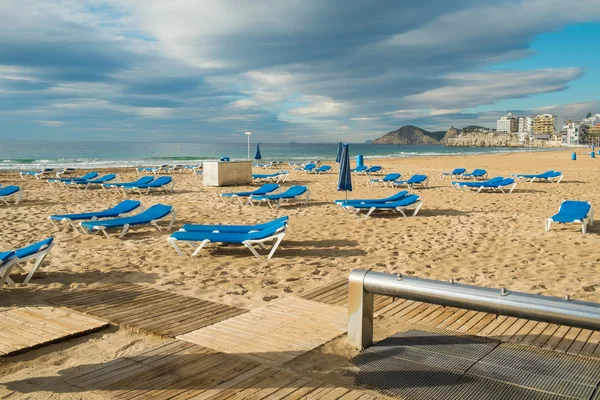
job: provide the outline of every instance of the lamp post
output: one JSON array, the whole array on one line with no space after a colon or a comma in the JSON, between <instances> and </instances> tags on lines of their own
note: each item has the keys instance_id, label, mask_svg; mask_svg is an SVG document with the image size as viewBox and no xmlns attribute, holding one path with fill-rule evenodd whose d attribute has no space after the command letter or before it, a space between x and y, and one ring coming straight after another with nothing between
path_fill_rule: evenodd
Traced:
<instances>
[{"instance_id":1,"label":"lamp post","mask_svg":"<svg viewBox=\"0 0 600 400\"><path fill-rule=\"evenodd\" d=\"M246 136L247 134L248 140L248 144L247 157L249 161L250 159L250 140L251 132L245 132Z\"/></svg>"}]
</instances>

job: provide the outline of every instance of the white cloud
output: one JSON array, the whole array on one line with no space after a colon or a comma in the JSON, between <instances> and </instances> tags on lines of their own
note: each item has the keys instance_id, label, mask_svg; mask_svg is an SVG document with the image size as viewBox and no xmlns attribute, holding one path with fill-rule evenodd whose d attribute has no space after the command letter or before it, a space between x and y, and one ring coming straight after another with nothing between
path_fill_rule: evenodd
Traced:
<instances>
[{"instance_id":1,"label":"white cloud","mask_svg":"<svg viewBox=\"0 0 600 400\"><path fill-rule=\"evenodd\" d=\"M64 125L64 121L60 121L44 120L40 120L38 121L41 125L51 127L60 127Z\"/></svg>"}]
</instances>

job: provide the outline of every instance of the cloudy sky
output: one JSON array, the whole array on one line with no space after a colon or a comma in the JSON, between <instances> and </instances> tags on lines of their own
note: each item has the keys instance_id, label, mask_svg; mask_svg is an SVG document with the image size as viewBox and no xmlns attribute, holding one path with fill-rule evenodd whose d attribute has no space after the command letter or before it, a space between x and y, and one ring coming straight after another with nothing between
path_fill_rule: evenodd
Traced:
<instances>
[{"instance_id":1,"label":"cloudy sky","mask_svg":"<svg viewBox=\"0 0 600 400\"><path fill-rule=\"evenodd\" d=\"M408 123L435 130L470 124L493 126L498 116L508 111L526 114L543 111L570 118L581 118L589 110L600 113L600 55L596 38L600 37L600 0L402 0L284 0L120 0L86 1L7 0L0 2L0 139L135 141L203 141L244 142L243 131L252 131L258 141L269 142L364 141Z\"/></svg>"}]
</instances>

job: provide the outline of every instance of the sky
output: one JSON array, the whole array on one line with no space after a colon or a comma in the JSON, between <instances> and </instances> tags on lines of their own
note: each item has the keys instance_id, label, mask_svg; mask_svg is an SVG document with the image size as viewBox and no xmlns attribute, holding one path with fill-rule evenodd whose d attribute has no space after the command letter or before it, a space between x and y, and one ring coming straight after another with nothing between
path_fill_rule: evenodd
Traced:
<instances>
[{"instance_id":1,"label":"sky","mask_svg":"<svg viewBox=\"0 0 600 400\"><path fill-rule=\"evenodd\" d=\"M8 0L0 2L0 140L174 141L179 142L245 142L244 131L252 131L254 140L265 142L363 142L410 123L431 131L471 125L495 126L495 120L510 111L521 115L550 112L562 118L582 119L588 111L600 114L600 52L596 49L600 31L600 0L380 0L374 3L361 0L169 0L52 0Z\"/></svg>"}]
</instances>

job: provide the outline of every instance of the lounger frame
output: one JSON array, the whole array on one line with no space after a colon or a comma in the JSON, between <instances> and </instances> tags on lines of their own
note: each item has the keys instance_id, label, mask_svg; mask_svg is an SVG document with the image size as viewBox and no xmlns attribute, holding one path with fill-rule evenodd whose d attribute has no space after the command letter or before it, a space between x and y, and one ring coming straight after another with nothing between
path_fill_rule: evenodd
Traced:
<instances>
[{"instance_id":1,"label":"lounger frame","mask_svg":"<svg viewBox=\"0 0 600 400\"><path fill-rule=\"evenodd\" d=\"M374 211L378 210L385 211L390 210L394 212L399 212L402 216L407 217L406 210L415 208L411 216L411 217L415 217L418 213L423 204L423 200L418 200L411 204L405 206L401 206L393 208L385 208L374 206L368 209L364 208L359 208L349 205L343 206L347 211L352 213L358 218L363 217L361 214L362 210L367 210L367 213L364 215L364 218L368 218ZM386 205L384 203L380 205Z\"/></svg>"},{"instance_id":2,"label":"lounger frame","mask_svg":"<svg viewBox=\"0 0 600 400\"><path fill-rule=\"evenodd\" d=\"M265 201L271 209L279 209L282 204L287 203L293 200L299 205L304 205L308 204L311 192L309 188L305 192L297 196L288 198L280 198L276 200L268 199L257 199L250 195L246 203L248 205L255 206L254 202L259 203L255 205L259 205Z\"/></svg>"},{"instance_id":3,"label":"lounger frame","mask_svg":"<svg viewBox=\"0 0 600 400\"><path fill-rule=\"evenodd\" d=\"M176 212L177 211L173 210L161 218L149 221L147 224L137 224L133 225L127 224L123 224L122 229L118 237L122 239L132 226L136 226L141 225L141 226L150 225L154 226L159 232L163 232L158 224L159 220L160 221L170 217L170 221L166 230L170 231L175 223L176 217ZM114 229L101 226L95 226L88 230L82 226L82 222L90 222L88 221L83 221L79 223L79 225L81 230L87 235L92 233L101 232L108 238L110 239L107 229ZM117 230L117 227L113 228Z\"/></svg>"},{"instance_id":4,"label":"lounger frame","mask_svg":"<svg viewBox=\"0 0 600 400\"><path fill-rule=\"evenodd\" d=\"M10 205L8 199L13 198L11 197L16 197L13 204L17 205L21 202L23 195L23 190L22 188L17 191L9 195L1 196L0 198L7 206Z\"/></svg>"},{"instance_id":5,"label":"lounger frame","mask_svg":"<svg viewBox=\"0 0 600 400\"><path fill-rule=\"evenodd\" d=\"M259 259L262 257L255 248L254 244L263 249L267 249L269 247L265 244L274 241L270 251L266 258L271 259L283 239L285 235L285 224L276 234L260 239L246 240L241 243L250 250L255 257ZM191 248L195 249L192 254L192 257L196 256L203 248L211 242L211 241L207 239L202 241L185 241ZM184 254L177 244L178 240L172 236L166 239L180 256L184 256ZM228 242L227 242L229 244L233 244Z\"/></svg>"},{"instance_id":6,"label":"lounger frame","mask_svg":"<svg viewBox=\"0 0 600 400\"><path fill-rule=\"evenodd\" d=\"M19 263L35 259L34 265L23 282L23 284L28 284L32 277L39 268L48 254L54 246L54 242L52 242L38 252L22 258L13 257L5 264L0 267L0 288L2 288L5 283L12 284L16 284L9 276L14 267L22 272L26 271Z\"/></svg>"},{"instance_id":7,"label":"lounger frame","mask_svg":"<svg viewBox=\"0 0 600 400\"><path fill-rule=\"evenodd\" d=\"M587 234L587 226L593 227L594 221L594 209L588 201L590 208L587 216L584 218L579 220L575 220L571 223L581 223L581 228L582 234ZM552 217L545 219L544 225L545 231L548 232L550 231L552 222L553 222ZM564 222L557 222L560 223L566 223ZM560 206L559 209L560 212Z\"/></svg>"}]
</instances>

